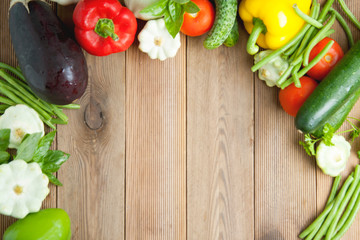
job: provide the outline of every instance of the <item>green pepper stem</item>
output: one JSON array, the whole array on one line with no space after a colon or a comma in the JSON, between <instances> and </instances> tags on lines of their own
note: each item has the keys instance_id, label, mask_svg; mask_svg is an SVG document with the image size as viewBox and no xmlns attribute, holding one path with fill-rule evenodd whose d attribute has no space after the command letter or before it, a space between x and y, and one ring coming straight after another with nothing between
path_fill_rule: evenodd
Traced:
<instances>
[{"instance_id":1,"label":"green pepper stem","mask_svg":"<svg viewBox=\"0 0 360 240\"><path fill-rule=\"evenodd\" d=\"M262 20L258 18L254 18L253 23L253 28L248 40L247 45L247 52L251 55L255 55L259 50L259 46L256 45L256 43L261 33L266 33L267 29Z\"/></svg>"},{"instance_id":2,"label":"green pepper stem","mask_svg":"<svg viewBox=\"0 0 360 240\"><path fill-rule=\"evenodd\" d=\"M293 7L297 15L305 21L313 26L317 28L322 28L323 26L323 24L319 22L315 19L307 15L303 12L301 11L297 5L298 4L294 4Z\"/></svg>"},{"instance_id":3,"label":"green pepper stem","mask_svg":"<svg viewBox=\"0 0 360 240\"><path fill-rule=\"evenodd\" d=\"M110 19L102 18L104 19L99 19L95 27L94 31L100 36L105 38L110 37L115 41L118 41L119 39L118 35L115 32L115 27L113 21Z\"/></svg>"}]
</instances>

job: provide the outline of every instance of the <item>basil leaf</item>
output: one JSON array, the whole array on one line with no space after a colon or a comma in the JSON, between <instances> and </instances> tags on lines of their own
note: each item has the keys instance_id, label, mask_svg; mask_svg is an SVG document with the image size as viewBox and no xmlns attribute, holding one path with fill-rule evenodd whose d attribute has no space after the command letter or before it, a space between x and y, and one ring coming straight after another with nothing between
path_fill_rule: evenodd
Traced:
<instances>
[{"instance_id":1,"label":"basil leaf","mask_svg":"<svg viewBox=\"0 0 360 240\"><path fill-rule=\"evenodd\" d=\"M70 154L65 153L59 150L54 150L52 151L48 151L46 155L45 155L41 164L42 164L42 166L46 167L47 164L55 164L60 166L65 162L67 161L70 156Z\"/></svg>"},{"instance_id":2,"label":"basil leaf","mask_svg":"<svg viewBox=\"0 0 360 240\"><path fill-rule=\"evenodd\" d=\"M0 151L4 151L8 149L8 148L10 137L11 130L9 129L1 129L0 132Z\"/></svg>"},{"instance_id":3,"label":"basil leaf","mask_svg":"<svg viewBox=\"0 0 360 240\"><path fill-rule=\"evenodd\" d=\"M189 2L191 0L174 0L176 3L181 4L185 4Z\"/></svg>"},{"instance_id":4,"label":"basil leaf","mask_svg":"<svg viewBox=\"0 0 360 240\"><path fill-rule=\"evenodd\" d=\"M58 186L63 186L63 185L53 174L48 172L44 172L44 174L48 177L50 182Z\"/></svg>"},{"instance_id":5,"label":"basil leaf","mask_svg":"<svg viewBox=\"0 0 360 240\"><path fill-rule=\"evenodd\" d=\"M182 8L181 7L181 12L179 17L174 21L172 19L168 10L167 9L164 13L164 17L165 25L168 31L173 38L175 38L178 33L179 32L183 22L184 13L184 9Z\"/></svg>"},{"instance_id":6,"label":"basil leaf","mask_svg":"<svg viewBox=\"0 0 360 240\"><path fill-rule=\"evenodd\" d=\"M8 163L8 162L10 158L10 154L8 152L4 151L0 151L0 164Z\"/></svg>"},{"instance_id":7,"label":"basil leaf","mask_svg":"<svg viewBox=\"0 0 360 240\"><path fill-rule=\"evenodd\" d=\"M161 0L157 2L156 2L145 8L140 11L141 14L148 14L155 17L159 17L163 16L164 12L167 8L169 0Z\"/></svg>"},{"instance_id":8,"label":"basil leaf","mask_svg":"<svg viewBox=\"0 0 360 240\"><path fill-rule=\"evenodd\" d=\"M199 12L200 10L200 9L194 2L190 1L184 5L184 8L185 12L193 14Z\"/></svg>"},{"instance_id":9,"label":"basil leaf","mask_svg":"<svg viewBox=\"0 0 360 240\"><path fill-rule=\"evenodd\" d=\"M1 129L0 132L0 151L4 151L8 149L10 136L10 131L11 133L10 129Z\"/></svg>"},{"instance_id":10,"label":"basil leaf","mask_svg":"<svg viewBox=\"0 0 360 240\"><path fill-rule=\"evenodd\" d=\"M40 162L41 160L46 154L50 148L54 139L56 132L57 131L52 131L40 139L40 141L35 152L32 160L35 162Z\"/></svg>"},{"instance_id":11,"label":"basil leaf","mask_svg":"<svg viewBox=\"0 0 360 240\"><path fill-rule=\"evenodd\" d=\"M20 145L17 150L17 157L16 155L15 159L21 159L27 162L31 161L34 155L35 151L37 147L42 134L41 132L32 134L29 135L27 134Z\"/></svg>"},{"instance_id":12,"label":"basil leaf","mask_svg":"<svg viewBox=\"0 0 360 240\"><path fill-rule=\"evenodd\" d=\"M171 17L173 22L175 22L177 18L176 15L176 5L178 5L177 3L172 0L170 0L168 5L168 9L170 16Z\"/></svg>"}]
</instances>

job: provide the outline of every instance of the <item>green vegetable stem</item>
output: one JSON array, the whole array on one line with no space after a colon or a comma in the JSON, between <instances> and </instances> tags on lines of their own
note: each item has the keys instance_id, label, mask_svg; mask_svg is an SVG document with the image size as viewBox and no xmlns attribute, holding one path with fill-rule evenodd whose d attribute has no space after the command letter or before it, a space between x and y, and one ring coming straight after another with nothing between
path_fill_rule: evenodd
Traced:
<instances>
[{"instance_id":1,"label":"green vegetable stem","mask_svg":"<svg viewBox=\"0 0 360 240\"><path fill-rule=\"evenodd\" d=\"M68 117L64 114L62 109L79 109L80 105L76 104L72 104L61 106L59 106L45 102L44 100L38 98L32 91L30 87L26 84L25 79L20 70L0 62L0 93L4 96L0 96L0 103L2 103L0 111L3 112L8 107L13 106L17 104L25 104L34 109L39 115L42 121L47 125L53 129L57 129L54 124L68 124Z\"/></svg>"}]
</instances>

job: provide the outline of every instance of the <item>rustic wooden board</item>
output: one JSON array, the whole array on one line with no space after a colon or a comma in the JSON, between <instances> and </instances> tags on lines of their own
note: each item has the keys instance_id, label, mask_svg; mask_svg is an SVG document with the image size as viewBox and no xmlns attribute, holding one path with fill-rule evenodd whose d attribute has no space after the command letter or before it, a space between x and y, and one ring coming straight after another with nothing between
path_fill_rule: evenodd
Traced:
<instances>
[{"instance_id":1,"label":"rustic wooden board","mask_svg":"<svg viewBox=\"0 0 360 240\"><path fill-rule=\"evenodd\" d=\"M156 60L152 60L145 54L138 50L137 40L127 52L126 57L126 239L186 239L186 233L186 37L182 34L181 39L182 46L174 59L170 59L163 62Z\"/></svg>"},{"instance_id":2,"label":"rustic wooden board","mask_svg":"<svg viewBox=\"0 0 360 240\"><path fill-rule=\"evenodd\" d=\"M307 156L298 144L303 136L296 132L292 118L284 113L278 102L278 89L268 87L251 72L252 58L245 51L247 36L241 24L241 42L234 48L223 47L211 51L203 49L202 42L204 38L187 38L182 34L182 46L176 58L162 62L151 60L137 49L138 41L126 52L102 58L86 55L89 67L90 83L86 93L80 101L82 108L76 111L66 111L70 119L68 126L59 126L57 138L54 146L72 155L69 161L63 166L58 175L65 187L51 187L51 193L44 203L43 208L58 207L65 209L70 215L72 222L73 239L195 239L249 239L266 240L297 239L297 235L322 211L330 190L332 179L324 174L316 167L315 159ZM0 3L0 61L16 66L16 59L10 43L7 18L9 0ZM355 152L360 149L360 140L353 143L352 157L343 176L347 176L359 162ZM359 239L360 217L355 222L343 239ZM57 13L71 27L71 7L58 7ZM16 219L0 216L0 235ZM347 0L346 2L356 16L360 16L359 0ZM335 38L347 50L346 38L337 24ZM360 101L350 115L360 117ZM360 39L360 31L351 26L355 39Z\"/></svg>"},{"instance_id":3,"label":"rustic wooden board","mask_svg":"<svg viewBox=\"0 0 360 240\"><path fill-rule=\"evenodd\" d=\"M254 121L253 117L254 105L254 82L253 75L249 69L251 65L251 56L245 53L246 39L242 37L237 47L229 48L223 46L215 50L206 50L203 46L203 38L188 38L187 61L187 93L188 99L187 124L188 128L187 133L188 144L187 149L187 177L188 195L187 199L188 209L188 239L254 239L254 174L253 170L254 130ZM241 28L240 35L244 36L246 32Z\"/></svg>"},{"instance_id":4,"label":"rustic wooden board","mask_svg":"<svg viewBox=\"0 0 360 240\"><path fill-rule=\"evenodd\" d=\"M12 47L8 23L8 13L10 1L5 1L1 3L0 10L0 33L1 31L0 38L0 61L13 66L17 66L17 62L15 54ZM42 208L56 208L57 206L56 199L57 201L57 188L54 184L49 184L50 192L43 204ZM16 219L0 215L0 236L1 238L7 227L16 221ZM52 146L52 149L56 149L57 141L55 140ZM51 131L46 126L46 132Z\"/></svg>"},{"instance_id":5,"label":"rustic wooden board","mask_svg":"<svg viewBox=\"0 0 360 240\"><path fill-rule=\"evenodd\" d=\"M125 205L125 53L119 53L101 58L86 54L89 73L89 84L86 92L80 100L81 109L76 111L70 110L65 112L69 117L69 124L65 126L58 126L58 148L71 154L71 159L59 170L59 179L65 186L58 189L58 207L64 209L69 213L72 223L73 239L124 239L125 215L124 211ZM69 25L72 7L63 8L59 7L58 12L60 17Z\"/></svg>"}]
</instances>

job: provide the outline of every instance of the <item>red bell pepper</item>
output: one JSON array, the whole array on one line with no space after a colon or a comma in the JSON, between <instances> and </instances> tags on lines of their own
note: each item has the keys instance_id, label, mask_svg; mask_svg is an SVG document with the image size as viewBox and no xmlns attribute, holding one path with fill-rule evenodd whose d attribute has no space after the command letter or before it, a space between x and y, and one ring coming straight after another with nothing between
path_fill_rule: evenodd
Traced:
<instances>
[{"instance_id":1,"label":"red bell pepper","mask_svg":"<svg viewBox=\"0 0 360 240\"><path fill-rule=\"evenodd\" d=\"M118 0L81 0L76 6L73 15L73 19L75 26L75 36L81 47L91 54L98 56L105 56L114 53L124 51L130 47L134 40L137 27L136 19L133 13L127 8L122 6Z\"/></svg>"}]
</instances>

